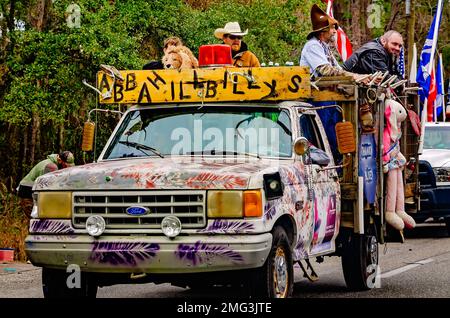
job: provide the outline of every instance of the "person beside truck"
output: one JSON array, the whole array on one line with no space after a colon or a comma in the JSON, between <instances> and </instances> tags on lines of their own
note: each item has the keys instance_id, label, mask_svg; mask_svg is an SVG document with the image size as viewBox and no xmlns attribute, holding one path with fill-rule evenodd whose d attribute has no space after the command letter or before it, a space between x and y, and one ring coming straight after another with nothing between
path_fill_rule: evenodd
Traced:
<instances>
[{"instance_id":1,"label":"person beside truck","mask_svg":"<svg viewBox=\"0 0 450 318\"><path fill-rule=\"evenodd\" d=\"M18 195L23 198L31 198L32 188L37 178L47 173L70 167L75 165L74 160L74 155L69 151L64 151L58 154L51 154L47 156L47 159L41 161L33 167L29 173L21 180L17 189Z\"/></svg>"}]
</instances>

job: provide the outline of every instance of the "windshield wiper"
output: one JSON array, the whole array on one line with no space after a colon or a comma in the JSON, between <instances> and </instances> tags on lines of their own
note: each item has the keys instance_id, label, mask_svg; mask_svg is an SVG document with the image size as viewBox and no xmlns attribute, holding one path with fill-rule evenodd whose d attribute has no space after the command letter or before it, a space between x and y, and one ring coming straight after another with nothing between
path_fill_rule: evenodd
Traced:
<instances>
[{"instance_id":1,"label":"windshield wiper","mask_svg":"<svg viewBox=\"0 0 450 318\"><path fill-rule=\"evenodd\" d=\"M152 147L134 142L126 141L119 141L120 144L122 144L133 147L138 150L142 151L143 153L142 149L151 151L155 154L162 158L164 158L164 157L159 151ZM148 154L144 152L147 156Z\"/></svg>"},{"instance_id":2,"label":"windshield wiper","mask_svg":"<svg viewBox=\"0 0 450 318\"><path fill-rule=\"evenodd\" d=\"M205 151L207 152L201 151L192 151L186 154L192 155L196 155L198 154L205 155L244 155L246 156L255 157L259 159L261 159L260 155L256 153L241 152L231 151L218 151L213 150L209 151Z\"/></svg>"},{"instance_id":3,"label":"windshield wiper","mask_svg":"<svg viewBox=\"0 0 450 318\"><path fill-rule=\"evenodd\" d=\"M228 154L235 155L243 155L253 157L257 157L255 158L261 159L260 155L257 153L242 152L230 151L226 151L224 152L223 153L223 154L228 155Z\"/></svg>"}]
</instances>

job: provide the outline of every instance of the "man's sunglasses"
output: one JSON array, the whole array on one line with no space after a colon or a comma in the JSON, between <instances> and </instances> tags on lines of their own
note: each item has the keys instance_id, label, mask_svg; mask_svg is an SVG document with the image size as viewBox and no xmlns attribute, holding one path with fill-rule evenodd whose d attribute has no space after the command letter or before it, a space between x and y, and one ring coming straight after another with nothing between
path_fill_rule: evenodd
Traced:
<instances>
[{"instance_id":1,"label":"man's sunglasses","mask_svg":"<svg viewBox=\"0 0 450 318\"><path fill-rule=\"evenodd\" d=\"M235 39L242 40L242 36L231 35L227 35L225 36L232 40L237 40Z\"/></svg>"}]
</instances>

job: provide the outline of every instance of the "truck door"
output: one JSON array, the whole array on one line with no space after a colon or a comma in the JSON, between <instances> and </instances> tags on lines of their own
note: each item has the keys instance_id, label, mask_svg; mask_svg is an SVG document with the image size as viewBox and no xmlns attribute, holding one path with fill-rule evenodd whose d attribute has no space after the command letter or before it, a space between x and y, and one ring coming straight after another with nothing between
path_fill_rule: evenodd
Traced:
<instances>
[{"instance_id":1,"label":"truck door","mask_svg":"<svg viewBox=\"0 0 450 318\"><path fill-rule=\"evenodd\" d=\"M334 241L338 233L340 215L339 190L338 178L336 169L322 170L326 167L318 164L311 160L312 163L305 165L306 173L310 175L311 179L311 193L314 218L314 229L312 241L309 252L311 256L324 253L335 249ZM320 121L315 114L303 113L300 118L300 129L301 135L309 140L312 145L325 152L331 160L327 166L334 166L333 156L326 137L325 132Z\"/></svg>"}]
</instances>

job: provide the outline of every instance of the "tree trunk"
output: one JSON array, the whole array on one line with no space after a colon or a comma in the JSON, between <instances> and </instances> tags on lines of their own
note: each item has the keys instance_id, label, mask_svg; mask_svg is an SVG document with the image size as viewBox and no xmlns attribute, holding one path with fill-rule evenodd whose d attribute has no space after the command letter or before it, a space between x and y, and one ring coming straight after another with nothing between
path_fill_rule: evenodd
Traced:
<instances>
[{"instance_id":1,"label":"tree trunk","mask_svg":"<svg viewBox=\"0 0 450 318\"><path fill-rule=\"evenodd\" d=\"M15 0L11 0L10 3L10 5L8 17L8 26L9 32L13 32L14 31L15 23L15 18L14 20L15 12L15 5L16 1ZM6 32L5 33L6 35Z\"/></svg>"},{"instance_id":2,"label":"tree trunk","mask_svg":"<svg viewBox=\"0 0 450 318\"><path fill-rule=\"evenodd\" d=\"M35 6L31 5L28 14L29 21L32 26L38 31L43 31L47 23L48 17L48 12L51 5L51 0L37 0Z\"/></svg>"},{"instance_id":3,"label":"tree trunk","mask_svg":"<svg viewBox=\"0 0 450 318\"><path fill-rule=\"evenodd\" d=\"M64 124L60 124L59 129L59 152L60 152L64 151L65 147L65 143L64 142L65 138L64 137L65 133L65 129Z\"/></svg>"},{"instance_id":4,"label":"tree trunk","mask_svg":"<svg viewBox=\"0 0 450 318\"><path fill-rule=\"evenodd\" d=\"M369 24L367 22L368 16L367 9L369 5L372 2L369 0L363 0L364 4L363 6L364 10L362 11L361 22L361 28L363 31L361 35L361 45L368 42L372 40L372 29L369 28Z\"/></svg>"},{"instance_id":5,"label":"tree trunk","mask_svg":"<svg viewBox=\"0 0 450 318\"><path fill-rule=\"evenodd\" d=\"M24 130L23 147L23 155L21 158L22 167L27 165L30 164L29 159L30 150L29 149L29 142L31 134L31 128L29 125L28 127L24 127L23 132Z\"/></svg>"},{"instance_id":6,"label":"tree trunk","mask_svg":"<svg viewBox=\"0 0 450 318\"><path fill-rule=\"evenodd\" d=\"M410 0L410 15L408 16L407 27L406 32L407 30L407 39L405 47L407 48L407 74L406 72L408 78L410 73L413 56L414 34L415 34L414 29L415 31L415 5L414 0Z\"/></svg>"},{"instance_id":7,"label":"tree trunk","mask_svg":"<svg viewBox=\"0 0 450 318\"><path fill-rule=\"evenodd\" d=\"M46 25L48 18L48 11L51 4L51 0L36 0L35 5L31 5L28 14L29 21L32 26L38 31L43 31ZM41 122L39 112L35 111L32 115L32 123L30 151L30 162L34 163L36 154L40 156L40 130ZM38 90L42 88L42 80L38 80L36 84Z\"/></svg>"},{"instance_id":8,"label":"tree trunk","mask_svg":"<svg viewBox=\"0 0 450 318\"><path fill-rule=\"evenodd\" d=\"M39 134L40 122L39 114L37 112L33 112L32 127L31 137L31 141L29 149L29 153L30 163L34 165L35 159L36 148L37 142L37 135Z\"/></svg>"},{"instance_id":9,"label":"tree trunk","mask_svg":"<svg viewBox=\"0 0 450 318\"><path fill-rule=\"evenodd\" d=\"M390 18L388 22L385 27L385 31L391 30L395 28L395 24L398 19L400 19L401 13L401 4L397 1L392 1L391 12Z\"/></svg>"},{"instance_id":10,"label":"tree trunk","mask_svg":"<svg viewBox=\"0 0 450 318\"><path fill-rule=\"evenodd\" d=\"M360 0L351 0L351 10L352 16L351 21L352 21L351 25L352 35L352 42L354 50L358 48L362 45L361 40L361 5Z\"/></svg>"}]
</instances>

